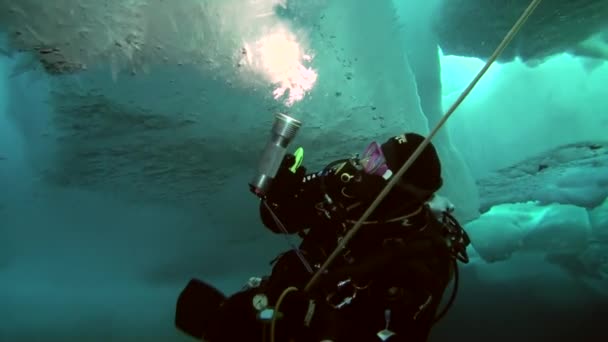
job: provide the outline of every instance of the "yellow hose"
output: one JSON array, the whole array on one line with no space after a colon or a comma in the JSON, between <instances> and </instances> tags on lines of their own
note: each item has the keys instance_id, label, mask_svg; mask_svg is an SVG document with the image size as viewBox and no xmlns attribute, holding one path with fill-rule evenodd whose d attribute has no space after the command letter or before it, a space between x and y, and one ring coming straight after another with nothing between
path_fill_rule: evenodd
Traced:
<instances>
[{"instance_id":1,"label":"yellow hose","mask_svg":"<svg viewBox=\"0 0 608 342\"><path fill-rule=\"evenodd\" d=\"M442 118L424 141L418 147L395 175L391 179L374 201L363 214L352 229L346 235L321 267L317 271L306 285L304 291L309 292L318 281L321 276L341 253L348 243L353 237L391 189L415 161L437 133L453 113L469 94L481 78L504 50L512 40L542 0L532 0L529 5L501 42L484 66Z\"/></svg>"},{"instance_id":2,"label":"yellow hose","mask_svg":"<svg viewBox=\"0 0 608 342\"><path fill-rule=\"evenodd\" d=\"M283 291L279 297L275 306L273 316L271 320L270 333L270 342L275 342L276 320L279 313L280 306L282 302L287 295L287 294L291 292L297 291L299 290L295 287L288 287Z\"/></svg>"}]
</instances>

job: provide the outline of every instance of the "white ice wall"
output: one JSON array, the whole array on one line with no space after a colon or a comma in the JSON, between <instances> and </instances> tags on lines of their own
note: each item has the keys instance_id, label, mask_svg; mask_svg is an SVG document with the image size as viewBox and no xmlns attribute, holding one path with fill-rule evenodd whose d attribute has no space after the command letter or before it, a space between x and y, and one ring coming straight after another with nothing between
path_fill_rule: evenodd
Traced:
<instances>
[{"instance_id":1,"label":"white ice wall","mask_svg":"<svg viewBox=\"0 0 608 342\"><path fill-rule=\"evenodd\" d=\"M587 70L581 60L567 55L558 55L533 69L518 61L503 65L495 63L449 121L449 126L454 142L461 150L475 175L481 175L488 171L511 165L526 158L566 143L608 139L608 106L606 82L608 78L608 62L592 70ZM480 61L456 57L443 57L442 61L445 105L450 104L484 64Z\"/></svg>"}]
</instances>

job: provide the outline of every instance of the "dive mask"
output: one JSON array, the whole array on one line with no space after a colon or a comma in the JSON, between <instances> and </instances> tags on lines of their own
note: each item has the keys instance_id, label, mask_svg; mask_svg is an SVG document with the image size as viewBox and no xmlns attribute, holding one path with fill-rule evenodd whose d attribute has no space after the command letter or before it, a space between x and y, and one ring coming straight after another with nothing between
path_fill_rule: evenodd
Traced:
<instances>
[{"instance_id":1,"label":"dive mask","mask_svg":"<svg viewBox=\"0 0 608 342\"><path fill-rule=\"evenodd\" d=\"M391 171L388 167L385 157L382 151L381 147L377 142L373 141L367 148L359 160L359 163L365 173L382 177L386 179L392 175Z\"/></svg>"}]
</instances>

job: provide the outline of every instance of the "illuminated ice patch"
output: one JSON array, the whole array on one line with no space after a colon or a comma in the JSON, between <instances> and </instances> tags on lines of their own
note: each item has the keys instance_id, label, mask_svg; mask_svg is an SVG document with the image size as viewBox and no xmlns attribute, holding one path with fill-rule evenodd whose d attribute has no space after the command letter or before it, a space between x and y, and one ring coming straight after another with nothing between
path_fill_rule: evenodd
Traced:
<instances>
[{"instance_id":1,"label":"illuminated ice patch","mask_svg":"<svg viewBox=\"0 0 608 342\"><path fill-rule=\"evenodd\" d=\"M304 98L307 93L314 87L318 75L314 69L306 65L313 60L313 56L305 51L295 34L282 24L277 24L266 34L253 43L245 43L240 64L248 66L254 72L260 74L274 86L273 95L276 100L283 98L286 105L290 106Z\"/></svg>"}]
</instances>

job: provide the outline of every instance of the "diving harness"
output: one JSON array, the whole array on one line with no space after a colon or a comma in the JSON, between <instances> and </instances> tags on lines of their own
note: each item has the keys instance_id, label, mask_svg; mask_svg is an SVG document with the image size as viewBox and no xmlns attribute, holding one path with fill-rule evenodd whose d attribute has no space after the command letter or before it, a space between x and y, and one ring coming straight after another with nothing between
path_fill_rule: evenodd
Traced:
<instances>
[{"instance_id":1,"label":"diving harness","mask_svg":"<svg viewBox=\"0 0 608 342\"><path fill-rule=\"evenodd\" d=\"M354 175L347 172L340 173L338 177L342 183L347 183L353 180L357 181L362 176L355 171L361 171L358 155L350 158L337 160L329 164L317 175L320 179L320 184L324 200L317 207L329 221L340 228L336 232L337 245L341 244L345 236L352 227L353 221L346 218L348 209L332 199L328 191L325 179L332 174L337 175L347 165L349 170L355 170ZM454 280L453 291L447 304L434 319L433 325L444 317L452 305L456 297L458 288L458 269L457 260L465 263L469 261L466 249L470 242L469 237L462 227L452 215L451 209L442 211L437 219L441 224L441 235L446 241L453 261L454 273ZM349 278L338 282L334 290L325 297L327 304L338 310L350 305L356 298L360 290L366 289L368 285L360 286ZM290 245L307 271L311 274L320 268L319 264L311 265L298 247L290 241L285 227L269 205L264 201L265 206L270 212L276 224L282 230ZM401 222L422 212L423 206L408 214L386 220L382 222L368 221L362 224L371 224ZM304 323L307 327L314 311L314 303L311 302ZM347 263L351 263L349 249L343 247L341 255ZM390 320L390 312L386 312L386 321ZM274 312L278 311L279 302L277 302ZM423 304L417 314L427 306ZM265 315L274 319L273 314ZM426 225L418 229L420 230L426 229ZM430 302L429 298L426 304Z\"/></svg>"}]
</instances>

